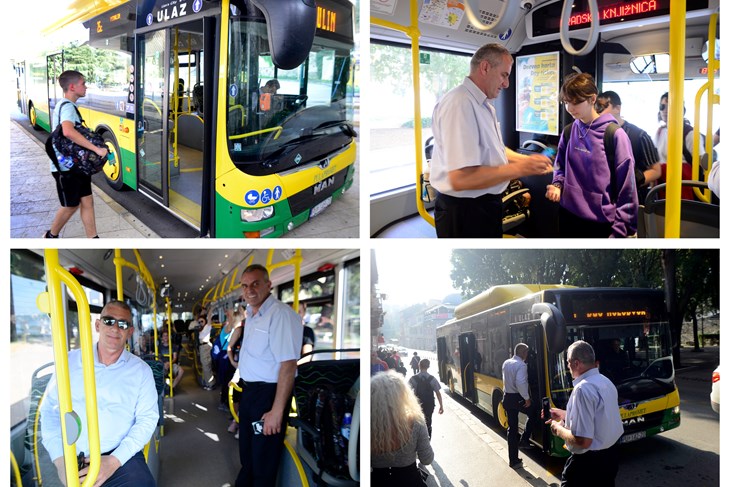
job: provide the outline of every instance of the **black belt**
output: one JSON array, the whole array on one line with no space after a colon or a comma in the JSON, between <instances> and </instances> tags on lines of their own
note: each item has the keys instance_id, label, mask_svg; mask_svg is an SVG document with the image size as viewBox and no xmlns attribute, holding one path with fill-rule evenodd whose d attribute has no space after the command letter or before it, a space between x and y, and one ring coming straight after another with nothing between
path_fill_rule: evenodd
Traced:
<instances>
[{"instance_id":1,"label":"black belt","mask_svg":"<svg viewBox=\"0 0 730 487\"><path fill-rule=\"evenodd\" d=\"M473 198L458 197L445 194L439 192L438 197L443 198L447 202L451 202L456 203L460 201L465 199L476 200L499 201L501 202L502 198L502 194L495 194L487 193L483 195Z\"/></svg>"}]
</instances>

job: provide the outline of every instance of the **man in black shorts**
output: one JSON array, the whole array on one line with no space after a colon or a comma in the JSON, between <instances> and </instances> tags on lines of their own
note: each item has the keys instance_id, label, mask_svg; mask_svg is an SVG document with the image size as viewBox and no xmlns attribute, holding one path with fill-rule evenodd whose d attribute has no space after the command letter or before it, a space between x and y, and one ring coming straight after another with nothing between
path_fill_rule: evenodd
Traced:
<instances>
[{"instance_id":1,"label":"man in black shorts","mask_svg":"<svg viewBox=\"0 0 730 487\"><path fill-rule=\"evenodd\" d=\"M45 232L44 238L57 238L65 225L77 210L81 208L81 218L87 238L98 238L96 227L92 192L91 187L91 176L73 173L60 164L60 171L51 161L51 171L55 180L61 206L56 214L49 230ZM59 83L64 93L64 98L58 103L56 112L58 124L62 126L63 135L78 145L94 152L101 157L107 156L109 149L96 147L78 132L75 128L75 123L80 122L75 103L80 98L85 96L87 89L84 76L77 71L68 70L59 75ZM56 151L57 157L60 163L64 157Z\"/></svg>"}]
</instances>

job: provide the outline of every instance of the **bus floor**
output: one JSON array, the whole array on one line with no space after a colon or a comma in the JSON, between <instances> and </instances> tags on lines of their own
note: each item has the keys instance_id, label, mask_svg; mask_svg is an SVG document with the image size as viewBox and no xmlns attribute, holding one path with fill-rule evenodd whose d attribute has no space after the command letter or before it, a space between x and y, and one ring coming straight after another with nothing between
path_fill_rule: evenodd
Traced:
<instances>
[{"instance_id":1,"label":"bus floor","mask_svg":"<svg viewBox=\"0 0 730 487\"><path fill-rule=\"evenodd\" d=\"M185 374L175 390L173 398L165 398L165 411L164 432L160 446L160 472L158 482L158 487L198 487L202 486L215 487L223 486L227 484L234 485L240 467L238 443L233 434L227 431L231 418L230 412L224 412L217 409L220 402L220 387L208 392L198 385L193 365L184 353L181 361Z\"/></svg>"}]
</instances>

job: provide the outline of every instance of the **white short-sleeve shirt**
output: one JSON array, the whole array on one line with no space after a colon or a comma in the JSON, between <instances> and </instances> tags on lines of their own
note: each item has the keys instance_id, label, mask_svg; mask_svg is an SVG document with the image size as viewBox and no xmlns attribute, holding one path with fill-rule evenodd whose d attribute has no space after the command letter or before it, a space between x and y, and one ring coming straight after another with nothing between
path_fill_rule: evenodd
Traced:
<instances>
[{"instance_id":1,"label":"white short-sleeve shirt","mask_svg":"<svg viewBox=\"0 0 730 487\"><path fill-rule=\"evenodd\" d=\"M462 84L448 92L436 105L433 115L433 133L435 141L430 170L430 184L441 193L456 197L473 198L488 194L500 194L508 187L508 181L484 189L456 191L452 187L448 177L450 171L473 166L486 166L497 167L508 163L507 156L495 110L486 95L467 77Z\"/></svg>"},{"instance_id":2,"label":"white short-sleeve shirt","mask_svg":"<svg viewBox=\"0 0 730 487\"><path fill-rule=\"evenodd\" d=\"M600 374L598 368L592 368L576 378L573 382L574 388L570 396L566 409L565 426L576 436L593 439L588 450L593 451L606 449L614 445L623 434L623 426L618 404L617 391L613 383L606 377ZM573 445L567 445L568 450L575 454L585 453L586 449L581 449Z\"/></svg>"},{"instance_id":3,"label":"white short-sleeve shirt","mask_svg":"<svg viewBox=\"0 0 730 487\"><path fill-rule=\"evenodd\" d=\"M260 307L257 313L253 313L249 305L248 316L245 323L243 339L240 353L239 370L240 376L244 381L257 382L277 383L280 366L281 362L299 359L301 355L303 328L301 317L290 307L270 295Z\"/></svg>"}]
</instances>

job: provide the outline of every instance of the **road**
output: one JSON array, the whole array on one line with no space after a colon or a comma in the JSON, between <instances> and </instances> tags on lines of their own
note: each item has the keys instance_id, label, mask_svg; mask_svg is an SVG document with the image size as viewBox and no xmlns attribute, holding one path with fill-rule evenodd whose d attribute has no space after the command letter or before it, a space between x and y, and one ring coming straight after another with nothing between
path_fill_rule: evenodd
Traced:
<instances>
[{"instance_id":1,"label":"road","mask_svg":"<svg viewBox=\"0 0 730 487\"><path fill-rule=\"evenodd\" d=\"M683 369L676 371L676 381L680 394L682 421L680 427L647 439L624 445L621 451L620 468L616 484L621 486L662 487L716 487L720 485L720 440L719 417L711 408L709 398L712 371L719 361L719 352L716 346L696 355L689 351L682 352ZM535 449L520 452L526 468L515 471L508 468L506 436L489 415L469 405L458 396L452 397L444 387L442 391L445 409L444 415L434 414L432 443L435 453L435 463L428 468L432 474L428 486L532 485L537 486L558 486L564 460L547 457ZM427 353L433 364L430 372L435 373L435 356ZM410 360L410 354L402 360L407 364Z\"/></svg>"}]
</instances>

